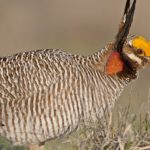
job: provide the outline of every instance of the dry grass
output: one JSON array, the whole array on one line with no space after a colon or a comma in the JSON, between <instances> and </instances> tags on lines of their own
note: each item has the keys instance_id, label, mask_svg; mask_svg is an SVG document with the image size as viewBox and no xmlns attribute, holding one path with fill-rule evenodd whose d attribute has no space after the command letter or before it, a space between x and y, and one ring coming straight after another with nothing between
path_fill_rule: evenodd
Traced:
<instances>
[{"instance_id":1,"label":"dry grass","mask_svg":"<svg viewBox=\"0 0 150 150\"><path fill-rule=\"evenodd\" d=\"M129 150L141 150L150 149L150 114L146 112L145 118L142 120L138 120L139 118L129 112L129 109L125 109L127 110L118 113L118 116L116 121L115 122L112 118L112 113L109 113L108 119L104 120L102 124L102 122L98 122L93 126L88 126L86 130L87 134L87 138L82 142L82 146L80 146L80 150Z\"/></svg>"}]
</instances>

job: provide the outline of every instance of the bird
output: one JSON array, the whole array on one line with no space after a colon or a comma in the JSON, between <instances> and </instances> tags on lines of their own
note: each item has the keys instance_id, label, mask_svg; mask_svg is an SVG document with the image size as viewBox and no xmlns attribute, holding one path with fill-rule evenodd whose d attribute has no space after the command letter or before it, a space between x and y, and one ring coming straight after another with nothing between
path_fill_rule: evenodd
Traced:
<instances>
[{"instance_id":1,"label":"bird","mask_svg":"<svg viewBox=\"0 0 150 150\"><path fill-rule=\"evenodd\" d=\"M120 23L118 32L113 42L108 43L106 46L95 53L87 56L82 56L69 53L59 49L44 49L22 52L9 56L0 57L0 135L6 138L16 145L28 145L30 149L35 145L40 148L46 141L67 135L75 131L79 126L81 122L85 124L90 120L95 121L102 118L104 116L105 112L111 110L114 106L117 99L118 99L122 92L128 84L138 78L139 71L144 68L150 66L150 42L142 36L136 36L128 37L129 32L133 19L136 4L136 0L127 0L126 3L124 12Z\"/></svg>"}]
</instances>

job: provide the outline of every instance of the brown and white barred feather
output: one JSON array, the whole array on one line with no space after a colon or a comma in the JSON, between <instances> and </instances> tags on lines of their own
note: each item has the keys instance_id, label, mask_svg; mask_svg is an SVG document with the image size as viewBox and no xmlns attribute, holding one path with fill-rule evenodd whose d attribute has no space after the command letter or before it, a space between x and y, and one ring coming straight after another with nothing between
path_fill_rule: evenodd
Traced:
<instances>
[{"instance_id":1,"label":"brown and white barred feather","mask_svg":"<svg viewBox=\"0 0 150 150\"><path fill-rule=\"evenodd\" d=\"M17 144L37 144L60 136L71 132L77 128L81 122L85 123L90 119L94 121L103 116L105 110L109 110L124 88L128 81L120 78L117 76L109 76L104 73L105 60L109 52L105 49L101 50L93 55L89 56L80 56L67 53L57 49L46 49L44 50L40 50L21 53L11 56L0 58L0 135L6 137L14 143Z\"/></svg>"}]
</instances>

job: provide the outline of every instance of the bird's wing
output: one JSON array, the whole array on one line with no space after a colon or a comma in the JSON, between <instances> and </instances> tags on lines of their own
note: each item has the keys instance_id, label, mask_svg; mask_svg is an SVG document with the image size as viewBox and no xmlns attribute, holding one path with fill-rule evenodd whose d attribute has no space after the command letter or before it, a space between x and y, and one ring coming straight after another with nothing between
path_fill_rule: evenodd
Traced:
<instances>
[{"instance_id":1,"label":"bird's wing","mask_svg":"<svg viewBox=\"0 0 150 150\"><path fill-rule=\"evenodd\" d=\"M34 118L38 117L40 118L44 117L49 119L49 115L57 117L58 114L61 114L61 111L68 111L70 108L70 113L67 115L77 115L77 114L73 112L78 112L74 109L80 109L77 111L81 114L83 110L82 107L81 101L76 101L76 99L83 99L82 86L90 85L87 83L90 81L85 80L78 69L79 65L77 65L74 59L74 56L69 54L64 53L61 51L56 51L48 50L50 51L31 52L23 54L16 55L10 58L2 58L0 66L1 71L0 72L0 110L2 113L5 109L5 115L1 115L0 121L5 124L6 120L6 112L9 117L14 116L12 117L18 116L18 118L23 117L26 119L19 119L23 125L25 120L26 122L28 132L32 131L32 127L37 129L33 129L34 132L41 131L39 124L38 123L36 127ZM70 116L70 122L64 125L64 130L68 131L68 124L71 124L72 117ZM20 131L19 127L17 131ZM30 121L26 120L29 119Z\"/></svg>"},{"instance_id":2,"label":"bird's wing","mask_svg":"<svg viewBox=\"0 0 150 150\"><path fill-rule=\"evenodd\" d=\"M23 97L27 97L31 95L33 95L34 92L38 93L38 92L43 90L49 88L57 83L61 82L62 78L67 82L69 74L65 73L69 70L67 69L77 68L76 65L74 58L74 55L69 54L64 52L60 50L41 50L37 51L33 51L22 53L7 57L4 57L0 59L0 89L1 93L0 97L2 98L6 98L10 97L12 99L17 99Z\"/></svg>"}]
</instances>

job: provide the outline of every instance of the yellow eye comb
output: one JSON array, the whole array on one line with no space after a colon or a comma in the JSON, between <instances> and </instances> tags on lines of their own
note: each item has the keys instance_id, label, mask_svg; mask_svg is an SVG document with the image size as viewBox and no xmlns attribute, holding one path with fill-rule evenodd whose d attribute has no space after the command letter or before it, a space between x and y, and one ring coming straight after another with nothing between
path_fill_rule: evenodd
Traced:
<instances>
[{"instance_id":1,"label":"yellow eye comb","mask_svg":"<svg viewBox=\"0 0 150 150\"><path fill-rule=\"evenodd\" d=\"M141 36L137 36L139 37L135 37L132 41L132 44L135 48L140 49L141 49L145 52L145 56L149 56L150 58L150 42L143 37Z\"/></svg>"}]
</instances>

